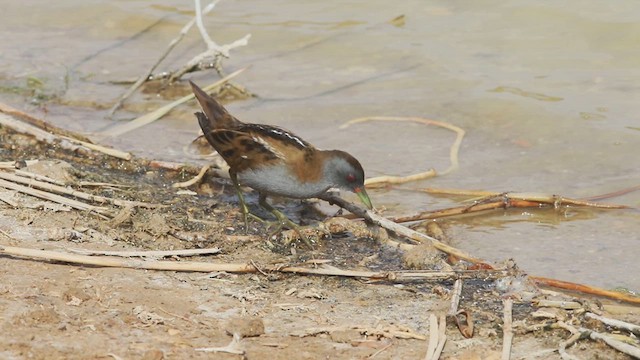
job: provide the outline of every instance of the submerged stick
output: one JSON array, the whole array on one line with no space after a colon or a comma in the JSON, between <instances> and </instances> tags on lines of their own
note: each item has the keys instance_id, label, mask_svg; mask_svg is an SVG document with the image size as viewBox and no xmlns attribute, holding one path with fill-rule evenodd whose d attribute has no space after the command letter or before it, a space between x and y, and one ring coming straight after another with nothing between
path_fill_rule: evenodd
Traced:
<instances>
[{"instance_id":1,"label":"submerged stick","mask_svg":"<svg viewBox=\"0 0 640 360\"><path fill-rule=\"evenodd\" d=\"M118 136L134 130L151 123L159 119L165 115L175 107L194 98L194 94L189 94L157 109L151 112L141 116L122 125L111 128L99 134L99 136L110 137ZM206 87L202 89L207 92L223 85L247 69L247 66L234 72Z\"/></svg>"}]
</instances>

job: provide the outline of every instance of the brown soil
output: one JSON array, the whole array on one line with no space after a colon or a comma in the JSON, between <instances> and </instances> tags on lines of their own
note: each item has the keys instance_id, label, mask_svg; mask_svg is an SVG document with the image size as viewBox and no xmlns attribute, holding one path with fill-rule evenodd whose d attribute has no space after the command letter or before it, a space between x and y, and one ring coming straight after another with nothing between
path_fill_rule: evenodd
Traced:
<instances>
[{"instance_id":1,"label":"brown soil","mask_svg":"<svg viewBox=\"0 0 640 360\"><path fill-rule=\"evenodd\" d=\"M452 282L423 282L406 284L370 283L349 278L265 273L247 274L170 272L94 267L0 255L0 311L1 317L0 358L13 359L203 359L207 358L238 359L243 355L203 352L200 348L223 347L231 343L235 332L241 339L237 347L250 359L423 359L428 345L430 313L445 313L449 307ZM266 240L266 228L254 223L250 236L244 236L234 193L224 180L208 178L197 189L198 195L180 194L169 185L190 178L189 174L153 169L144 161L123 162L96 155L79 155L43 144L0 128L0 161L35 159L54 161L46 170L31 169L68 182L71 187L103 196L165 204L163 209L112 209L121 213L114 219L105 219L89 213L70 209L0 188L0 211L0 245L42 249L158 250L220 247L222 253L204 257L171 259L177 261L195 260L221 263L296 264L312 258L330 260L332 265L343 269L370 270L401 269L409 264L441 261L431 256L414 252L406 257L395 249L384 248L371 239L335 234L333 238L319 240L315 252L296 242L292 248L278 243L278 239ZM460 307L473 314L475 336L466 340L452 323L447 328L448 339L442 359L499 359L502 345L502 298L493 281L465 281ZM526 326L547 321L533 319L530 314L536 309L527 301L516 301L514 308L515 337L512 358L558 358L558 344L570 336L565 330L524 331ZM579 358L623 359L627 357L595 341L582 340L568 351ZM284 209L295 219L320 217L307 205ZM79 181L108 182L129 187L79 187ZM561 311L567 322L581 323L580 311Z\"/></svg>"}]
</instances>

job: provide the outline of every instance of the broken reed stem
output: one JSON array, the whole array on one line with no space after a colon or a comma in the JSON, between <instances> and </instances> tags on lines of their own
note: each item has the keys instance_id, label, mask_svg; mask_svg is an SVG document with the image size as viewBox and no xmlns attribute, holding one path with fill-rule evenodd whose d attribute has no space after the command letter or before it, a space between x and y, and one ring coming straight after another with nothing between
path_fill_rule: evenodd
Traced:
<instances>
[{"instance_id":1,"label":"broken reed stem","mask_svg":"<svg viewBox=\"0 0 640 360\"><path fill-rule=\"evenodd\" d=\"M48 192L35 189L11 182L0 178L0 186L8 189L17 191L22 193L69 206L75 209L85 211L91 211L106 217L107 218L112 215L108 208L98 207Z\"/></svg>"},{"instance_id":2,"label":"broken reed stem","mask_svg":"<svg viewBox=\"0 0 640 360\"><path fill-rule=\"evenodd\" d=\"M513 300L510 298L508 298L503 301L504 306L503 313L504 322L503 320L503 344L501 360L509 360L511 356L511 350L513 337L512 320L512 314Z\"/></svg>"},{"instance_id":3,"label":"broken reed stem","mask_svg":"<svg viewBox=\"0 0 640 360\"><path fill-rule=\"evenodd\" d=\"M454 125L444 122L417 117L398 117L372 116L353 119L340 126L340 130L346 128L354 124L372 121L416 122L421 124L439 126L455 132L457 134L455 140L451 146L450 151L450 167L439 174L444 175L456 170L459 168L458 156L461 143L465 135L464 129ZM366 179L365 184L370 187L374 187L385 186L391 184L400 184L415 181L422 180L436 175L436 171L432 169L428 171L404 177L384 176Z\"/></svg>"},{"instance_id":4,"label":"broken reed stem","mask_svg":"<svg viewBox=\"0 0 640 360\"><path fill-rule=\"evenodd\" d=\"M144 75L139 77L135 83L128 89L108 111L107 118L111 118L115 112L123 105L124 101L130 97L138 88L148 81L150 77L157 67L186 35L196 22L196 17L194 17L182 28L178 36L172 40L158 60L146 71ZM208 14L220 0L215 0L206 6L202 11L203 14Z\"/></svg>"},{"instance_id":5,"label":"broken reed stem","mask_svg":"<svg viewBox=\"0 0 640 360\"><path fill-rule=\"evenodd\" d=\"M118 206L124 207L129 206L133 206L149 208L154 208L161 207L162 205L146 203L142 202L116 199L109 198L97 195L95 195L71 189L66 187L18 176L0 170L0 178L9 181L37 188L45 191L72 196L85 200L100 203L109 203Z\"/></svg>"},{"instance_id":6,"label":"broken reed stem","mask_svg":"<svg viewBox=\"0 0 640 360\"><path fill-rule=\"evenodd\" d=\"M408 238L420 243L426 242L431 244L437 249L441 251L472 263L482 265L488 268L494 268L494 266L481 259L475 258L465 253L460 250L443 243L436 239L408 228L376 214L372 210L367 210L332 194L326 194L319 198L333 204L335 204L347 210L356 215L364 218L373 223L397 234Z\"/></svg>"},{"instance_id":7,"label":"broken reed stem","mask_svg":"<svg viewBox=\"0 0 640 360\"><path fill-rule=\"evenodd\" d=\"M489 201L479 201L471 205L460 206L439 210L421 212L417 214L397 217L390 219L393 221L399 223L433 219L487 211L492 210L500 209L533 207L538 208L544 205L552 206L556 208L562 205L570 205L612 209L623 209L628 207L624 205L589 203L577 200L565 198L554 199L552 195L544 198L540 197L536 197L525 199L512 198L509 194L502 197Z\"/></svg>"},{"instance_id":8,"label":"broken reed stem","mask_svg":"<svg viewBox=\"0 0 640 360\"><path fill-rule=\"evenodd\" d=\"M627 331L634 334L635 336L640 337L640 326L622 321L605 317L589 312L585 314L586 317L597 320L608 326Z\"/></svg>"},{"instance_id":9,"label":"broken reed stem","mask_svg":"<svg viewBox=\"0 0 640 360\"><path fill-rule=\"evenodd\" d=\"M130 160L133 156L128 153L119 151L69 137L50 133L31 124L19 120L9 115L0 112L0 125L5 126L17 132L30 135L40 141L50 144L54 144L64 149L72 151L77 151L83 148L87 150L91 150L98 151L105 154L126 160Z\"/></svg>"},{"instance_id":10,"label":"broken reed stem","mask_svg":"<svg viewBox=\"0 0 640 360\"><path fill-rule=\"evenodd\" d=\"M567 353L566 349L571 346L580 339L582 334L573 326L569 325L562 321L558 321L554 327L558 327L566 330L570 332L571 336L567 340L560 342L558 347L558 351L560 355L563 360L579 360L577 358L568 353Z\"/></svg>"},{"instance_id":11,"label":"broken reed stem","mask_svg":"<svg viewBox=\"0 0 640 360\"><path fill-rule=\"evenodd\" d=\"M488 201L494 198L517 200L552 205L557 208L563 205L570 205L591 207L604 208L628 208L628 206L615 204L604 204L586 200L569 198L557 195L533 192L505 192L479 191L456 189L443 189L425 188L420 191L432 194L446 194L464 196L475 196L484 198L478 199L475 203L482 203ZM602 196L595 196L596 199Z\"/></svg>"},{"instance_id":12,"label":"broken reed stem","mask_svg":"<svg viewBox=\"0 0 640 360\"><path fill-rule=\"evenodd\" d=\"M627 302L635 304L640 304L640 297L626 294L619 292L607 290L600 288L554 279L536 276L528 276L539 286L546 286L589 294Z\"/></svg>"},{"instance_id":13,"label":"broken reed stem","mask_svg":"<svg viewBox=\"0 0 640 360\"><path fill-rule=\"evenodd\" d=\"M640 348L634 346L623 342L613 338L612 336L604 334L581 327L577 330L584 334L588 334L589 338L596 340L600 340L604 342L611 347L617 350L635 358L640 360Z\"/></svg>"},{"instance_id":14,"label":"broken reed stem","mask_svg":"<svg viewBox=\"0 0 640 360\"><path fill-rule=\"evenodd\" d=\"M260 271L252 264L226 264L206 262L183 261L179 262L174 261L127 259L105 256L89 256L56 251L32 249L0 245L0 254L20 257L24 257L86 265L109 267L173 271L203 272L256 273ZM310 268L293 266L285 267L277 265L265 265L259 269L266 272L274 272L313 275L336 276L359 278L370 280L396 282L402 282L451 279L456 278L497 278L508 275L506 271L485 270L467 271L398 271L378 272L343 270L333 267L318 267Z\"/></svg>"},{"instance_id":15,"label":"broken reed stem","mask_svg":"<svg viewBox=\"0 0 640 360\"><path fill-rule=\"evenodd\" d=\"M457 279L454 284L452 292L451 303L450 308L448 314L450 316L456 316L458 312L459 303L461 298L462 286L463 284L461 279Z\"/></svg>"}]
</instances>

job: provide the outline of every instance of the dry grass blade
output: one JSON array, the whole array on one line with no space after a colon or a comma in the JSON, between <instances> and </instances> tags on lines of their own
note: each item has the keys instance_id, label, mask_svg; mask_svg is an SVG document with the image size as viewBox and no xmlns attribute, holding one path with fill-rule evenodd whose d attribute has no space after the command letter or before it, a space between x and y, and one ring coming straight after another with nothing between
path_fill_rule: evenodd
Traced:
<instances>
[{"instance_id":1,"label":"dry grass blade","mask_svg":"<svg viewBox=\"0 0 640 360\"><path fill-rule=\"evenodd\" d=\"M371 121L415 122L427 125L432 125L442 127L455 132L457 135L455 140L450 149L450 160L451 164L449 168L439 174L443 175L453 171L459 168L458 156L461 143L465 135L465 131L461 128L445 122L438 121L417 117L395 117L373 116L353 119L339 127L343 129L355 124ZM364 185L372 187L383 186L391 184L399 184L426 179L436 175L436 171L432 169L427 170L427 171L405 177L384 176L367 179Z\"/></svg>"},{"instance_id":2,"label":"dry grass blade","mask_svg":"<svg viewBox=\"0 0 640 360\"><path fill-rule=\"evenodd\" d=\"M24 177L34 179L38 181L41 181L61 186L62 186L66 185L64 183L58 180L45 176L22 170L14 170L14 174Z\"/></svg>"},{"instance_id":3,"label":"dry grass blade","mask_svg":"<svg viewBox=\"0 0 640 360\"><path fill-rule=\"evenodd\" d=\"M141 116L120 126L114 127L99 134L99 136L109 137L118 136L134 130L151 123L161 118L174 108L194 98L194 94L189 94L147 114ZM208 92L223 85L247 69L247 66L234 72L217 81L213 84L206 87L203 90Z\"/></svg>"},{"instance_id":4,"label":"dry grass blade","mask_svg":"<svg viewBox=\"0 0 640 360\"><path fill-rule=\"evenodd\" d=\"M101 251L95 250L73 249L69 249L69 251L78 254L91 256L96 255L114 256L123 257L135 257L158 258L177 256L189 256L208 255L217 254L222 251L218 248L212 248L208 249L187 249L177 250L155 251Z\"/></svg>"},{"instance_id":5,"label":"dry grass blade","mask_svg":"<svg viewBox=\"0 0 640 360\"><path fill-rule=\"evenodd\" d=\"M86 211L92 211L98 214L103 215L110 216L111 212L107 209L103 207L98 207L51 193L28 187L8 181L0 178L0 186L9 189L21 192L22 193L69 206L74 209Z\"/></svg>"},{"instance_id":6,"label":"dry grass blade","mask_svg":"<svg viewBox=\"0 0 640 360\"><path fill-rule=\"evenodd\" d=\"M0 169L16 169L16 161L6 161L4 162L0 162ZM32 165L38 162L40 160L26 160L25 163L28 166Z\"/></svg>"}]
</instances>

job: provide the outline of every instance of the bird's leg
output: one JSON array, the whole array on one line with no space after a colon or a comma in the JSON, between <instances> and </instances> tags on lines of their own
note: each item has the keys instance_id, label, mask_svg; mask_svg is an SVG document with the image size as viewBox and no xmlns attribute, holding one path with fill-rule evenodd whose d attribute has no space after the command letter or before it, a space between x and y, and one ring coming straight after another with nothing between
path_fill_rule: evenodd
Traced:
<instances>
[{"instance_id":1,"label":"bird's leg","mask_svg":"<svg viewBox=\"0 0 640 360\"><path fill-rule=\"evenodd\" d=\"M260 194L259 197L259 204L265 209L272 213L276 217L277 221L277 228L270 235L270 237L280 232L284 226L295 231L298 235L312 250L314 249L312 244L308 237L303 234L300 226L291 221L285 214L276 209L267 202L266 195Z\"/></svg>"},{"instance_id":2,"label":"bird's leg","mask_svg":"<svg viewBox=\"0 0 640 360\"><path fill-rule=\"evenodd\" d=\"M238 181L237 180L237 176L235 173L229 172L229 174L237 194L239 200L245 226L245 232L247 235L249 231L248 218L249 216L256 220L260 222L265 222L264 220L257 216L249 212L249 209L245 202L243 194Z\"/></svg>"}]
</instances>

